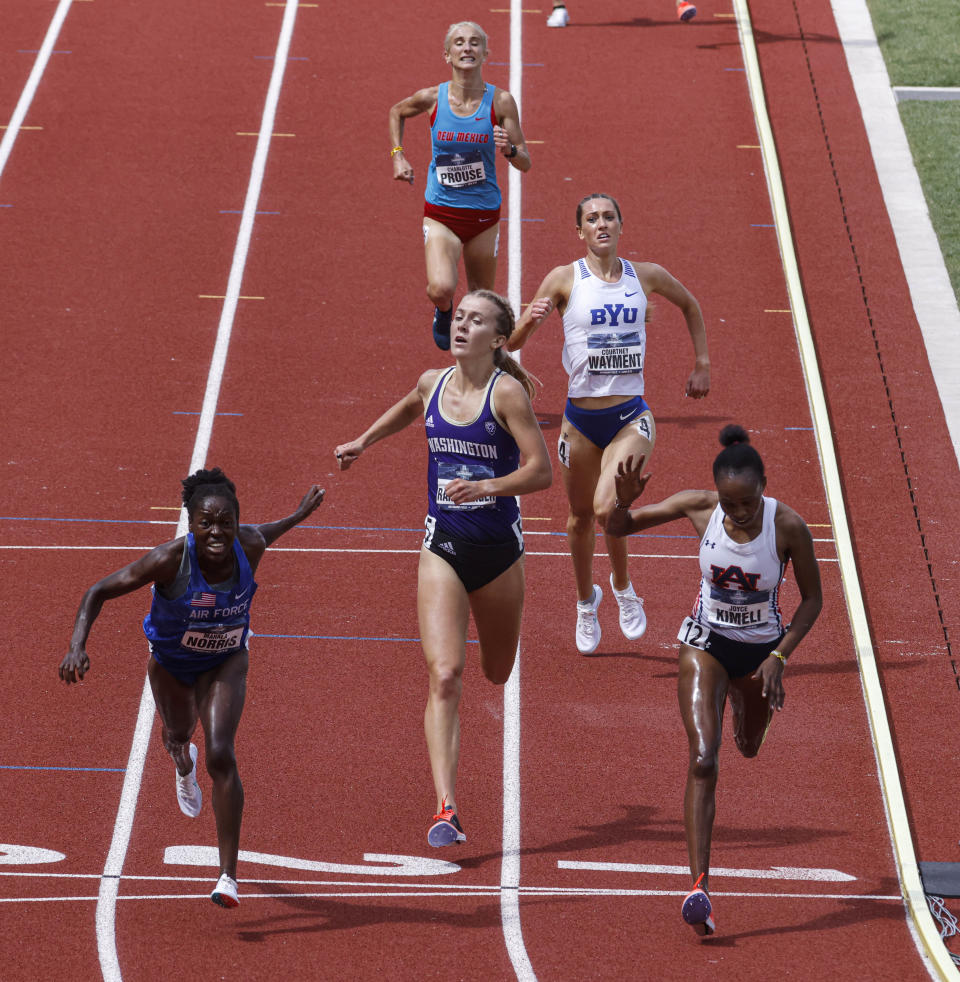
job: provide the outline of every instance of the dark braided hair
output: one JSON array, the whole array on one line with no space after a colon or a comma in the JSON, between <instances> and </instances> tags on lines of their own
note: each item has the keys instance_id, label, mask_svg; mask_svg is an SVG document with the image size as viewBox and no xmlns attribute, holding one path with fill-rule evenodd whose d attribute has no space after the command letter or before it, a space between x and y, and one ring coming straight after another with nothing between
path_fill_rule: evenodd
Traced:
<instances>
[{"instance_id":1,"label":"dark braided hair","mask_svg":"<svg viewBox=\"0 0 960 982\"><path fill-rule=\"evenodd\" d=\"M619 204L613 196L605 193L593 193L587 195L578 203L576 213L576 227L580 228L582 225L583 206L589 201L593 199L601 199L610 201L616 211L618 220L622 223L622 217Z\"/></svg>"},{"instance_id":2,"label":"dark braided hair","mask_svg":"<svg viewBox=\"0 0 960 982\"><path fill-rule=\"evenodd\" d=\"M759 454L750 444L747 431L737 424L729 424L720 431L719 440L724 448L717 456L713 465L713 474L715 482L722 473L738 474L751 471L762 484L765 475L763 462Z\"/></svg>"},{"instance_id":3,"label":"dark braided hair","mask_svg":"<svg viewBox=\"0 0 960 982\"><path fill-rule=\"evenodd\" d=\"M182 481L182 500L191 519L197 507L204 497L212 495L224 498L232 504L236 516L239 521L239 507L234 484L218 466L210 470L202 469L197 471Z\"/></svg>"}]
</instances>

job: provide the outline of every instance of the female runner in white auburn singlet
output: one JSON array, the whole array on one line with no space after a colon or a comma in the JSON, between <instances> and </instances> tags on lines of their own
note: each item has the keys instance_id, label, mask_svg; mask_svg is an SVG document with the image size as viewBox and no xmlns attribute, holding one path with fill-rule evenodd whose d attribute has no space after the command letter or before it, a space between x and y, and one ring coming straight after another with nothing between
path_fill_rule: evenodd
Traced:
<instances>
[{"instance_id":1,"label":"female runner in white auburn singlet","mask_svg":"<svg viewBox=\"0 0 960 982\"><path fill-rule=\"evenodd\" d=\"M733 710L734 740L743 757L755 758L764 740L774 712L785 704L782 677L788 658L816 621L822 606L822 592L812 537L804 520L788 506L764 495L766 479L762 460L742 428L731 424L719 433L724 448L713 462L716 491L683 491L654 504L630 509L630 505L642 492L650 476L643 473L644 460L629 458L617 468L615 508L606 522L606 533L620 537L686 517L700 537L701 586L692 611L680 628L678 699L689 744L689 761L684 802L684 822L694 887L682 903L682 916L700 935L712 934L716 926L708 893L710 854L723 715L728 698ZM784 624L779 605L779 588L787 563L791 562L801 600L789 624Z\"/></svg>"},{"instance_id":2,"label":"female runner in white auburn singlet","mask_svg":"<svg viewBox=\"0 0 960 982\"><path fill-rule=\"evenodd\" d=\"M576 229L587 250L584 258L553 269L544 280L508 342L509 350L518 350L556 308L563 317L564 331L563 364L570 378L558 451L569 507L567 534L574 569L578 602L575 637L578 650L585 655L594 653L602 637L597 613L603 592L592 576L597 521L602 527L614 506L616 466L630 455L649 461L657 437L653 414L643 399L647 298L652 292L663 296L682 311L694 348L695 364L686 384L685 395L699 399L709 394L710 366L703 316L696 298L666 270L651 262L631 263L618 257L618 246L623 226L619 204L609 194L590 194L577 205ZM610 583L619 607L620 629L629 640L639 639L646 629L645 613L629 577L626 542L607 535L606 542L612 568Z\"/></svg>"}]
</instances>

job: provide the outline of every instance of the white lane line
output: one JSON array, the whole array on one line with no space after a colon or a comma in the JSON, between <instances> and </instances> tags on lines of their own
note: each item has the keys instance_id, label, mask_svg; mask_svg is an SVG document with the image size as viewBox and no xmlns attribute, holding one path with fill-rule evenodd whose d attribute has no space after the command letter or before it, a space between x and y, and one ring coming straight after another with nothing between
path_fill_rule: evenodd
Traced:
<instances>
[{"instance_id":1,"label":"white lane line","mask_svg":"<svg viewBox=\"0 0 960 982\"><path fill-rule=\"evenodd\" d=\"M829 412L823 390L819 364L810 326L794 247L789 214L778 161L776 144L769 118L747 0L734 0L742 49L777 230L778 239L824 479L832 526L835 534L840 570L857 656L897 872L904 895L906 922L925 967L932 978L956 979L956 970L942 941L926 903L912 842L911 832L859 579L833 440Z\"/></svg>"},{"instance_id":2,"label":"white lane line","mask_svg":"<svg viewBox=\"0 0 960 982\"><path fill-rule=\"evenodd\" d=\"M960 351L956 342L960 334L960 313L928 209L865 0L832 0L833 12L857 96L887 210L892 225L917 320L923 336L931 370L943 407L955 454L960 461Z\"/></svg>"},{"instance_id":3,"label":"white lane line","mask_svg":"<svg viewBox=\"0 0 960 982\"><path fill-rule=\"evenodd\" d=\"M518 982L537 982L523 939L519 903L521 829L520 824L520 687L521 651L518 643L514 668L504 688L503 778L503 822L500 897L501 920L505 943ZM521 173L508 164L509 217L508 226L508 299L517 314L521 309L521 287L522 257L521 242L522 220ZM516 101L519 117L522 122L522 7L519 0L510 0L510 59L509 90Z\"/></svg>"},{"instance_id":4,"label":"white lane line","mask_svg":"<svg viewBox=\"0 0 960 982\"><path fill-rule=\"evenodd\" d=\"M3 172L46 67L64 21L69 11L72 0L60 0L31 71L0 144L0 178Z\"/></svg>"},{"instance_id":5,"label":"white lane line","mask_svg":"<svg viewBox=\"0 0 960 982\"><path fill-rule=\"evenodd\" d=\"M297 0L287 0L251 170L251 174L230 273L189 472L193 472L203 466L207 455L224 368L259 197L297 9ZM120 875L128 848L155 708L148 680L145 679L139 712L110 848L99 890L96 914L97 940L101 969L105 982L122 982L115 937L115 914ZM186 515L182 512L177 535L186 533Z\"/></svg>"},{"instance_id":6,"label":"white lane line","mask_svg":"<svg viewBox=\"0 0 960 982\"><path fill-rule=\"evenodd\" d=\"M432 885L427 889L415 894L395 888L388 891L378 890L279 892L241 892L243 903L260 899L314 898L319 899L346 898L414 898L418 900L425 897L450 898L458 894L445 892ZM518 892L529 897L566 899L584 897L683 897L688 890L632 890L628 889L521 887ZM900 895L862 894L767 893L711 890L710 897L775 900L844 901L879 901L902 902ZM124 901L200 900L209 902L209 890L198 893L185 893L125 894L117 899ZM98 900L96 896L63 896L0 898L0 904L90 902ZM503 892L499 886L485 886L462 891L459 898L495 897Z\"/></svg>"}]
</instances>

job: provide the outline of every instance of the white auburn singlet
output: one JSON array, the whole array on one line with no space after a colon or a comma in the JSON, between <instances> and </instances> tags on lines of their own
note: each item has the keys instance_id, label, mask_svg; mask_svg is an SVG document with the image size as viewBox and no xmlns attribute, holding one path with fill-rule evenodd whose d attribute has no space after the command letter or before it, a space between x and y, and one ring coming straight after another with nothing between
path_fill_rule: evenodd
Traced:
<instances>
[{"instance_id":1,"label":"white auburn singlet","mask_svg":"<svg viewBox=\"0 0 960 982\"><path fill-rule=\"evenodd\" d=\"M753 643L776 641L785 631L779 604L779 587L786 567L777 554L775 522L778 500L764 496L762 530L758 536L746 543L737 543L727 533L723 524L724 513L718 505L712 514L700 545L699 558L702 576L700 590L691 615L697 623L732 640Z\"/></svg>"},{"instance_id":2,"label":"white auburn singlet","mask_svg":"<svg viewBox=\"0 0 960 982\"><path fill-rule=\"evenodd\" d=\"M569 376L568 393L570 398L613 395L636 396L644 393L643 363L645 355L647 298L631 262L621 259L622 275L615 284L603 281L591 273L584 258L573 262L574 282L563 317L564 335L562 363Z\"/></svg>"}]
</instances>

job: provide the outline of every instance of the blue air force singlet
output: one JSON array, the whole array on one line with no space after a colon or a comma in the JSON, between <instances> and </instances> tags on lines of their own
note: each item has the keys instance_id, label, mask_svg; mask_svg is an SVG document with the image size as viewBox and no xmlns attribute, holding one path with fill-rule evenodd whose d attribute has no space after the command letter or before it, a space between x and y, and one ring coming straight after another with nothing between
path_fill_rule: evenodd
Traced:
<instances>
[{"instance_id":1,"label":"blue air force singlet","mask_svg":"<svg viewBox=\"0 0 960 982\"><path fill-rule=\"evenodd\" d=\"M700 590L691 615L696 622L732 640L752 643L775 642L785 631L779 604L779 587L786 567L777 554L775 520L778 500L764 496L762 530L758 536L746 543L737 543L727 533L723 524L724 514L719 504L712 514L700 545L699 557L702 576Z\"/></svg>"},{"instance_id":2,"label":"blue air force singlet","mask_svg":"<svg viewBox=\"0 0 960 982\"><path fill-rule=\"evenodd\" d=\"M216 591L206 582L200 570L193 533L187 533L185 547L189 552L190 578L185 592L175 599L164 598L154 587L151 609L143 622L144 632L153 649L172 664L181 658L186 666L240 650L245 646L249 629L251 600L257 588L249 562L238 540L233 545L237 575L229 591Z\"/></svg>"},{"instance_id":3,"label":"blue air force singlet","mask_svg":"<svg viewBox=\"0 0 960 982\"><path fill-rule=\"evenodd\" d=\"M448 96L449 82L443 82L438 87L437 105L431 120L432 157L427 176L425 199L431 204L444 207L492 210L500 207L501 195L496 176L496 150L492 129L496 121L493 108L494 85L486 84L483 98L477 111L466 118L456 115L450 108Z\"/></svg>"},{"instance_id":4,"label":"blue air force singlet","mask_svg":"<svg viewBox=\"0 0 960 982\"><path fill-rule=\"evenodd\" d=\"M519 451L515 441L494 412L492 391L503 370L496 370L488 383L480 411L473 420L461 423L445 417L441 408L443 391L455 368L450 368L439 377L430 395L425 416L425 426L429 453L428 474L428 514L449 536L480 544L503 542L512 539L516 534L519 511L516 496L492 496L456 506L446 495L444 489L452 479L483 480L501 477L517 469L519 465Z\"/></svg>"},{"instance_id":5,"label":"blue air force singlet","mask_svg":"<svg viewBox=\"0 0 960 982\"><path fill-rule=\"evenodd\" d=\"M645 355L647 297L631 263L623 259L621 277L616 283L609 283L592 274L583 258L574 263L574 284L563 316L564 336L562 363L569 376L568 398L616 395L635 396L644 394L643 364Z\"/></svg>"}]
</instances>

